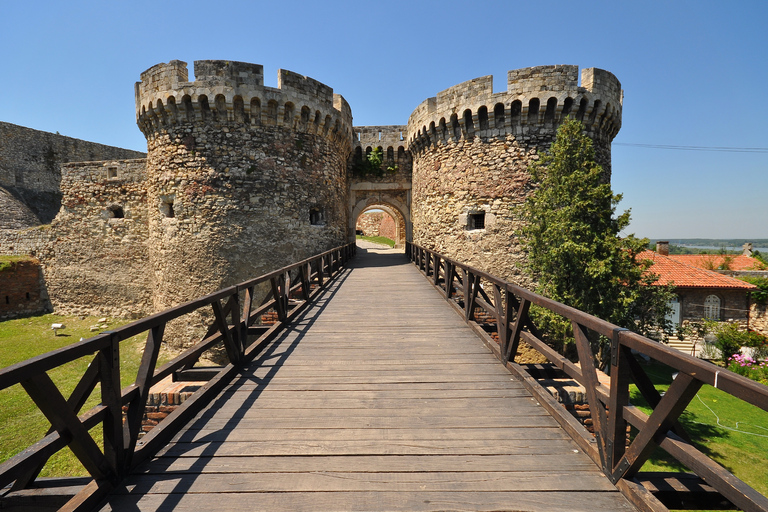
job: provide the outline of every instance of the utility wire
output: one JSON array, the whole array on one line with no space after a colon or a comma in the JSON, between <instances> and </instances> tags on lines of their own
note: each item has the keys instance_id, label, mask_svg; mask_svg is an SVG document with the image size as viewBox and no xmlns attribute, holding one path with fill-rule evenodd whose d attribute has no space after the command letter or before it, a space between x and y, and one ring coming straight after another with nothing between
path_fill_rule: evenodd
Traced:
<instances>
[{"instance_id":1,"label":"utility wire","mask_svg":"<svg viewBox=\"0 0 768 512\"><path fill-rule=\"evenodd\" d=\"M617 146L639 147L644 148L659 149L674 150L697 151L724 152L747 153L768 153L768 148L752 147L728 147L706 146L693 146L675 145L653 144L631 143L619 143L612 143Z\"/></svg>"}]
</instances>

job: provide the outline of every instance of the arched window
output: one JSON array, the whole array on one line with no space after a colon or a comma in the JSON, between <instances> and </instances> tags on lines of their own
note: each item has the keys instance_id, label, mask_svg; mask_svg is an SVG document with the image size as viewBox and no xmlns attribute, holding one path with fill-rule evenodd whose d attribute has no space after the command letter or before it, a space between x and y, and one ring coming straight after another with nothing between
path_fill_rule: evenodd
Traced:
<instances>
[{"instance_id":1,"label":"arched window","mask_svg":"<svg viewBox=\"0 0 768 512\"><path fill-rule=\"evenodd\" d=\"M495 128L504 128L505 122L505 108L503 103L497 103L494 108L494 112Z\"/></svg>"},{"instance_id":2,"label":"arched window","mask_svg":"<svg viewBox=\"0 0 768 512\"><path fill-rule=\"evenodd\" d=\"M203 121L207 121L211 119L211 115L210 106L206 95L200 95L198 98L198 102L200 106L201 112L202 117Z\"/></svg>"},{"instance_id":3,"label":"arched window","mask_svg":"<svg viewBox=\"0 0 768 512\"><path fill-rule=\"evenodd\" d=\"M244 102L242 96L235 96L233 100L233 114L235 122L243 122L245 119Z\"/></svg>"},{"instance_id":4,"label":"arched window","mask_svg":"<svg viewBox=\"0 0 768 512\"><path fill-rule=\"evenodd\" d=\"M528 123L533 124L538 123L540 104L540 100L537 98L533 98L529 101L528 118Z\"/></svg>"},{"instance_id":5,"label":"arched window","mask_svg":"<svg viewBox=\"0 0 768 512\"><path fill-rule=\"evenodd\" d=\"M570 114L573 107L574 102L573 98L567 97L564 102L564 106L561 114L562 118L563 119L567 118Z\"/></svg>"},{"instance_id":6,"label":"arched window","mask_svg":"<svg viewBox=\"0 0 768 512\"><path fill-rule=\"evenodd\" d=\"M554 123L557 105L557 98L553 97L548 99L546 108L545 113L545 120L544 118L545 123L552 124Z\"/></svg>"},{"instance_id":7,"label":"arched window","mask_svg":"<svg viewBox=\"0 0 768 512\"><path fill-rule=\"evenodd\" d=\"M259 98L255 97L250 100L250 115L251 123L257 125L261 124L262 115L261 108L261 102Z\"/></svg>"},{"instance_id":8,"label":"arched window","mask_svg":"<svg viewBox=\"0 0 768 512\"><path fill-rule=\"evenodd\" d=\"M228 116L226 104L226 98L221 93L215 97L216 115L218 122L222 123L226 123L228 120Z\"/></svg>"},{"instance_id":9,"label":"arched window","mask_svg":"<svg viewBox=\"0 0 768 512\"><path fill-rule=\"evenodd\" d=\"M460 123L459 125L457 114L453 113L455 114L452 114L450 119L453 132L453 135L455 140L459 140L461 137L461 132Z\"/></svg>"},{"instance_id":10,"label":"arched window","mask_svg":"<svg viewBox=\"0 0 768 512\"><path fill-rule=\"evenodd\" d=\"M478 118L480 130L487 130L489 127L488 110L486 106L481 106L478 110Z\"/></svg>"},{"instance_id":11,"label":"arched window","mask_svg":"<svg viewBox=\"0 0 768 512\"><path fill-rule=\"evenodd\" d=\"M293 128L294 107L294 103L288 102L284 105L283 120L283 125L289 128Z\"/></svg>"},{"instance_id":12,"label":"arched window","mask_svg":"<svg viewBox=\"0 0 768 512\"><path fill-rule=\"evenodd\" d=\"M516 100L511 103L510 110L511 124L515 125L520 123L521 117L522 107L522 103L520 100Z\"/></svg>"},{"instance_id":13,"label":"arched window","mask_svg":"<svg viewBox=\"0 0 768 512\"><path fill-rule=\"evenodd\" d=\"M705 319L712 320L720 320L720 312L721 302L719 297L715 295L710 295L705 298L704 304L704 315Z\"/></svg>"},{"instance_id":14,"label":"arched window","mask_svg":"<svg viewBox=\"0 0 768 512\"><path fill-rule=\"evenodd\" d=\"M464 124L465 132L468 138L474 134L474 129L473 118L472 113L470 109L466 109L464 112Z\"/></svg>"}]
</instances>

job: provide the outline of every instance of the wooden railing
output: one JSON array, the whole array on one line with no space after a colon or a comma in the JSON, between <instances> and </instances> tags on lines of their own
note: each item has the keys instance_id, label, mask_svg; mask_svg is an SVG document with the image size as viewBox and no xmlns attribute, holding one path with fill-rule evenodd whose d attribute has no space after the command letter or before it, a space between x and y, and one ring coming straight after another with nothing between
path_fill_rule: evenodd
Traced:
<instances>
[{"instance_id":1,"label":"wooden railing","mask_svg":"<svg viewBox=\"0 0 768 512\"><path fill-rule=\"evenodd\" d=\"M610 323L542 296L412 243L406 243L406 254L457 309L510 371L517 376L621 491L641 510L656 511L668 509L642 484L640 469L658 446L708 484L697 489L709 489L708 499L723 497L744 511L768 511L768 499L696 448L678 419L703 384L708 384L768 412L768 387ZM522 340L542 354L558 369L581 384L585 389L595 433L591 434L562 407L514 358ZM529 315L530 305L540 306L570 320L578 353L578 363L571 362L543 342ZM674 369L678 374L662 397L649 377L632 352L647 356ZM589 332L611 340L610 385L601 384L588 338ZM633 382L653 410L649 416L630 403L630 386ZM483 311L493 319L490 328L475 321L476 310ZM627 446L627 424L637 428L637 433ZM669 486L676 490L692 485L678 479ZM489 329L498 335L498 343L489 336ZM668 482L677 477L668 474Z\"/></svg>"},{"instance_id":2,"label":"wooden railing","mask_svg":"<svg viewBox=\"0 0 768 512\"><path fill-rule=\"evenodd\" d=\"M53 426L44 438L0 465L0 492L13 493L42 485L36 479L45 464L54 453L68 446L92 477L90 482L65 504L64 510L89 510L139 463L156 453L235 376L244 363L252 360L321 290L326 282L336 276L356 251L355 244L348 244L256 278L218 291L96 336L0 370L0 390L20 384ZM146 435L140 439L141 425L151 386L167 376L186 372L209 381ZM212 313L213 321L202 340L160 368L156 364L166 325L193 312ZM146 343L135 382L122 389L120 383L120 342L146 332ZM96 355L69 398L65 398L46 372L86 356ZM193 368L203 353L222 344L229 364L210 370ZM269 283L271 291L260 305L254 306L255 287ZM85 412L80 411L98 385L101 403ZM99 447L88 430L101 424L103 431L103 449ZM276 312L278 321L272 325L259 325L261 316L270 311Z\"/></svg>"}]
</instances>

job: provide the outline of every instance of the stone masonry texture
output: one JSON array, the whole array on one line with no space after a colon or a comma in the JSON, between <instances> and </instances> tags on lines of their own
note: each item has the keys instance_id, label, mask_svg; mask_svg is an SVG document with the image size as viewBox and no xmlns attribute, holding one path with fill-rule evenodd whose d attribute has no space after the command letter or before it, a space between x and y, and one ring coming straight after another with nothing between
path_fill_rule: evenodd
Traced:
<instances>
[{"instance_id":1,"label":"stone masonry texture","mask_svg":"<svg viewBox=\"0 0 768 512\"><path fill-rule=\"evenodd\" d=\"M593 139L598 159L606 171L606 179L610 180L610 144L621 126L622 91L618 80L608 72L592 68L583 70L581 74L582 87L577 84L577 66L543 66L509 71L507 92L493 93L492 76L483 77L454 86L421 103L410 116L407 133L413 161L413 206L412 217L414 242L524 286L532 285L522 272L525 255L517 235L521 226L520 209L532 189L528 167L550 148L560 123L570 116L584 122L586 134Z\"/></svg>"},{"instance_id":2,"label":"stone masonry texture","mask_svg":"<svg viewBox=\"0 0 768 512\"><path fill-rule=\"evenodd\" d=\"M134 317L157 311L274 269L354 239L357 219L367 210L378 209L386 213L378 226L401 246L409 239L502 277L528 285L521 271L525 257L516 234L520 226L519 208L532 189L527 167L549 149L559 125L569 115L582 121L610 180L610 145L621 125L622 93L619 81L609 72L593 68L580 71L576 66L545 66L509 71L506 92L493 93L492 77L482 77L454 86L419 104L404 125L353 127L351 106L328 86L291 71L279 70L277 87L264 86L262 65L230 61L195 61L193 82L185 62L173 61L148 68L135 86L137 125L147 138L147 155L0 123L0 253L36 255L42 262L50 300L57 312ZM171 342L183 347L200 329L200 325L168 330ZM384 163L379 173L360 172L362 162L379 147Z\"/></svg>"},{"instance_id":3,"label":"stone masonry texture","mask_svg":"<svg viewBox=\"0 0 768 512\"><path fill-rule=\"evenodd\" d=\"M75 162L145 157L143 153L80 140L56 134L36 130L0 121L0 229L13 227L15 229L50 223L59 210L61 197L61 163ZM24 225L13 224L7 213L10 209L6 194L14 198L28 209L22 219Z\"/></svg>"}]
</instances>

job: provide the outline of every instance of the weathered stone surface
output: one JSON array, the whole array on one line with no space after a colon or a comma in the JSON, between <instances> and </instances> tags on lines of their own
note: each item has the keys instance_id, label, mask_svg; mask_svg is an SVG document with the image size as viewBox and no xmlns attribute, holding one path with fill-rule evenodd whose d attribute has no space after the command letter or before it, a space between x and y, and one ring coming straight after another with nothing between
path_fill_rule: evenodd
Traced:
<instances>
[{"instance_id":1,"label":"weathered stone surface","mask_svg":"<svg viewBox=\"0 0 768 512\"><path fill-rule=\"evenodd\" d=\"M570 115L584 122L586 132L594 141L598 160L606 170L606 180L610 180L610 144L621 126L622 91L618 80L608 72L596 69L582 70L582 87L577 84L577 66L542 66L509 71L507 92L493 93L492 77L483 77L456 85L423 102L410 116L407 130L409 147L413 160L413 241L417 243L524 286L533 284L523 275L522 267L525 257L517 233L521 227L520 208L532 190L528 167L548 150L554 140L557 128Z\"/></svg>"},{"instance_id":2,"label":"weathered stone surface","mask_svg":"<svg viewBox=\"0 0 768 512\"><path fill-rule=\"evenodd\" d=\"M2 210L7 206L0 191L0 229L15 229L50 223L59 210L61 195L61 163L115 159L138 158L145 156L143 153L104 145L6 123L0 121L0 189L4 188L19 201L25 205L36 218L36 222L26 222L24 226L14 226Z\"/></svg>"}]
</instances>

